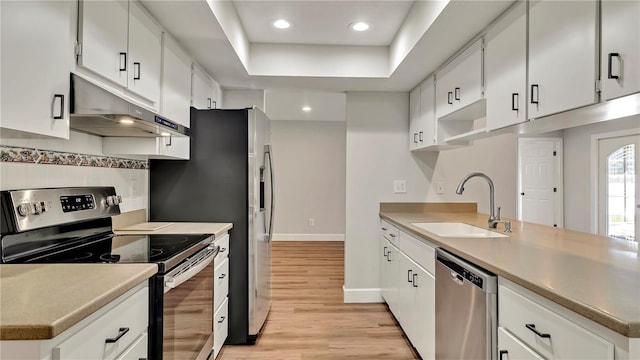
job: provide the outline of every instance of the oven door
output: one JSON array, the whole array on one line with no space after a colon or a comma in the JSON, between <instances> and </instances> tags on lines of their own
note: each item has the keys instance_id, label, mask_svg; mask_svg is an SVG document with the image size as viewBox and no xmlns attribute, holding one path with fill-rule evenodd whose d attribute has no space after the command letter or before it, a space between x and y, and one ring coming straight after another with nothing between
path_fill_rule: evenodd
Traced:
<instances>
[{"instance_id":1,"label":"oven door","mask_svg":"<svg viewBox=\"0 0 640 360\"><path fill-rule=\"evenodd\" d=\"M162 360L207 359L213 347L213 278L214 272L213 261L219 250L210 246L191 257L164 275L163 279L162 338Z\"/></svg>"}]
</instances>

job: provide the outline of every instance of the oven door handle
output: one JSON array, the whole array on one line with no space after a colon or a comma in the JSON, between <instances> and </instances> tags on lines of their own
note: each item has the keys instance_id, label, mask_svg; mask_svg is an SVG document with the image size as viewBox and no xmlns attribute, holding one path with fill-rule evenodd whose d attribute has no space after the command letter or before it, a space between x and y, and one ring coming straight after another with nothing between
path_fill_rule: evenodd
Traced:
<instances>
[{"instance_id":1,"label":"oven door handle","mask_svg":"<svg viewBox=\"0 0 640 360\"><path fill-rule=\"evenodd\" d=\"M166 275L165 274L164 289L165 294L171 290L179 286L196 275L210 264L220 251L220 247L216 246L213 252L196 263L190 263L180 266ZM211 247L207 248L211 250Z\"/></svg>"}]
</instances>

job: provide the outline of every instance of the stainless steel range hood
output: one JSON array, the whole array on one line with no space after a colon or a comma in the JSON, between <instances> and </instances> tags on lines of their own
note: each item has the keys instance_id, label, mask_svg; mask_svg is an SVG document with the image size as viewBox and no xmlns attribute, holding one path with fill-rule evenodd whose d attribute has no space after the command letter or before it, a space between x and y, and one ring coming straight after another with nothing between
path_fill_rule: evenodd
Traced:
<instances>
[{"instance_id":1,"label":"stainless steel range hood","mask_svg":"<svg viewBox=\"0 0 640 360\"><path fill-rule=\"evenodd\" d=\"M167 136L188 137L190 133L189 129L183 126L123 99L72 73L71 77L70 116L70 127L75 130L91 134L108 137L154 137Z\"/></svg>"}]
</instances>

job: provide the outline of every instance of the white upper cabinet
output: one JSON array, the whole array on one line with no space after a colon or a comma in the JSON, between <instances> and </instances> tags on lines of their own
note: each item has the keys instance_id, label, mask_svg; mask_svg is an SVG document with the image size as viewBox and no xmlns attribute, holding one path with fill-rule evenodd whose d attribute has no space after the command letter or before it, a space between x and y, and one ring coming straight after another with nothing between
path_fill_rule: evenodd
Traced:
<instances>
[{"instance_id":1,"label":"white upper cabinet","mask_svg":"<svg viewBox=\"0 0 640 360\"><path fill-rule=\"evenodd\" d=\"M0 27L1 37L1 79L0 122L2 137L40 137L69 138L69 99L71 56L73 49L71 40L73 3L68 1L0 1L1 23Z\"/></svg>"},{"instance_id":2,"label":"white upper cabinet","mask_svg":"<svg viewBox=\"0 0 640 360\"><path fill-rule=\"evenodd\" d=\"M126 89L148 101L152 107L158 108L160 89L161 40L162 30L137 1L117 1L80 1L80 10L78 36L81 51L78 57L78 64L96 74Z\"/></svg>"},{"instance_id":3,"label":"white upper cabinet","mask_svg":"<svg viewBox=\"0 0 640 360\"><path fill-rule=\"evenodd\" d=\"M479 39L454 59L436 74L436 114L438 119L453 112L464 108L482 99L483 95L482 82L482 39Z\"/></svg>"},{"instance_id":4,"label":"white upper cabinet","mask_svg":"<svg viewBox=\"0 0 640 360\"><path fill-rule=\"evenodd\" d=\"M420 126L420 86L418 86L412 90L409 95L409 111L410 115L409 132L409 150L416 150L419 144L418 139L418 129Z\"/></svg>"},{"instance_id":5,"label":"white upper cabinet","mask_svg":"<svg viewBox=\"0 0 640 360\"><path fill-rule=\"evenodd\" d=\"M191 106L199 110L216 108L213 103L211 87L212 87L212 82L208 75L197 66L194 64L192 67L192 77L191 100Z\"/></svg>"},{"instance_id":6,"label":"white upper cabinet","mask_svg":"<svg viewBox=\"0 0 640 360\"><path fill-rule=\"evenodd\" d=\"M435 99L435 86L433 77L428 77L420 86L420 110L419 121L417 131L418 135L417 137L418 143L417 149L426 149L436 144Z\"/></svg>"},{"instance_id":7,"label":"white upper cabinet","mask_svg":"<svg viewBox=\"0 0 640 360\"><path fill-rule=\"evenodd\" d=\"M191 59L186 52L182 50L174 38L167 33L163 34L163 57L161 114L170 120L188 127L190 126L190 107L191 85Z\"/></svg>"},{"instance_id":8,"label":"white upper cabinet","mask_svg":"<svg viewBox=\"0 0 640 360\"><path fill-rule=\"evenodd\" d=\"M526 63L527 59L526 38L526 2L520 0L490 29L485 38L485 50L486 114L487 130L493 130L522 122L527 120L526 111Z\"/></svg>"},{"instance_id":9,"label":"white upper cabinet","mask_svg":"<svg viewBox=\"0 0 640 360\"><path fill-rule=\"evenodd\" d=\"M602 0L601 4L602 20L601 27L602 37L601 69L602 89L602 100L608 100L640 91L640 1L626 1Z\"/></svg>"},{"instance_id":10,"label":"white upper cabinet","mask_svg":"<svg viewBox=\"0 0 640 360\"><path fill-rule=\"evenodd\" d=\"M593 0L572 1L546 0L530 0L529 5L529 83L528 118L536 118L588 105L597 102L596 81L597 67L597 1Z\"/></svg>"},{"instance_id":11,"label":"white upper cabinet","mask_svg":"<svg viewBox=\"0 0 640 360\"><path fill-rule=\"evenodd\" d=\"M139 3L131 0L129 8L129 59L128 84L127 88L131 91L155 103L159 103L160 93L161 61L161 45L162 29L156 24L154 19L146 12Z\"/></svg>"}]
</instances>

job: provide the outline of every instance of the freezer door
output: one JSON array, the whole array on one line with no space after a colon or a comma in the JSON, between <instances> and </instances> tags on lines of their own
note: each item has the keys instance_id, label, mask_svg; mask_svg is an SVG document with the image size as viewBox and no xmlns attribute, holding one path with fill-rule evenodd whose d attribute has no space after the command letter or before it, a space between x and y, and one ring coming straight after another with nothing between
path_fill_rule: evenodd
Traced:
<instances>
[{"instance_id":1,"label":"freezer door","mask_svg":"<svg viewBox=\"0 0 640 360\"><path fill-rule=\"evenodd\" d=\"M249 337L257 336L267 317L271 303L271 238L273 226L273 180L272 155L270 148L270 121L264 113L258 109L249 110L249 184L250 188L249 199L250 222L249 255Z\"/></svg>"}]
</instances>

